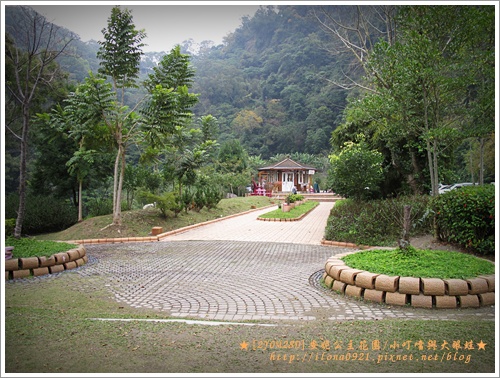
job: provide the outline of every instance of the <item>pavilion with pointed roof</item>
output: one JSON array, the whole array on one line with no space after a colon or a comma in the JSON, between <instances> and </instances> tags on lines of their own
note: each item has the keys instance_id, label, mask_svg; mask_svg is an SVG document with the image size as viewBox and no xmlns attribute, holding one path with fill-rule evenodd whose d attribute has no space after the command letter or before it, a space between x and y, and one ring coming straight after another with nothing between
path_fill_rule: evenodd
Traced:
<instances>
[{"instance_id":1,"label":"pavilion with pointed roof","mask_svg":"<svg viewBox=\"0 0 500 378\"><path fill-rule=\"evenodd\" d=\"M289 158L287 158L271 166L263 167L258 169L258 181L260 186L272 191L285 192L291 192L294 186L300 192L309 192L312 185L312 178L316 171L316 168L303 165Z\"/></svg>"}]
</instances>

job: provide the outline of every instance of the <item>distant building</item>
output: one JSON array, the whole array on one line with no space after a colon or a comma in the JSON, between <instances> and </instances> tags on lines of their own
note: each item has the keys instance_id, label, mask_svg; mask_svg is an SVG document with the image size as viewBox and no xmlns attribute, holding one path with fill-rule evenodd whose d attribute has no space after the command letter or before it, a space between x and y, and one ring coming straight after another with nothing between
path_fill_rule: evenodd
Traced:
<instances>
[{"instance_id":1,"label":"distant building","mask_svg":"<svg viewBox=\"0 0 500 378\"><path fill-rule=\"evenodd\" d=\"M312 176L316 173L316 168L302 165L289 158L273 165L261 168L258 169L258 182L259 186L265 188L267 191L292 192L293 187L295 186L298 192L310 192L312 185Z\"/></svg>"}]
</instances>

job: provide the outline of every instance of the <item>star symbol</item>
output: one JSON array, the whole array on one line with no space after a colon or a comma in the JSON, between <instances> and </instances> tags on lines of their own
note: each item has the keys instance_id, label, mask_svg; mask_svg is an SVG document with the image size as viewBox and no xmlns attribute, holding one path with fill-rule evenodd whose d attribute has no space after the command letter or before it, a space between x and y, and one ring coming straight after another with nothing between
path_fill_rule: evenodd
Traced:
<instances>
[{"instance_id":1,"label":"star symbol","mask_svg":"<svg viewBox=\"0 0 500 378\"><path fill-rule=\"evenodd\" d=\"M244 342L240 343L240 346L241 350L248 350L248 343L246 341L242 341Z\"/></svg>"},{"instance_id":2,"label":"star symbol","mask_svg":"<svg viewBox=\"0 0 500 378\"><path fill-rule=\"evenodd\" d=\"M480 343L477 343L478 347L478 350L485 350L485 346L488 345L481 340Z\"/></svg>"}]
</instances>

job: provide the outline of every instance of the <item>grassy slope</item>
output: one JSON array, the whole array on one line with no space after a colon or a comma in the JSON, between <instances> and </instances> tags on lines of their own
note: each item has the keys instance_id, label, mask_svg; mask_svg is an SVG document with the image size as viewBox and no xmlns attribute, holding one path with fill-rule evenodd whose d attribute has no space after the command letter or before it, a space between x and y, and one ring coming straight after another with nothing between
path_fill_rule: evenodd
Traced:
<instances>
[{"instance_id":1,"label":"grassy slope","mask_svg":"<svg viewBox=\"0 0 500 378\"><path fill-rule=\"evenodd\" d=\"M238 213L250 210L252 205L258 208L270 205L272 200L267 197L253 196L251 197L241 197L229 199L223 199L215 209L208 210L205 208L199 212L191 211L187 213L182 212L176 217L172 216L165 219L161 215L158 209L135 210L122 212L122 226L109 226L112 222L112 215L101 216L90 218L63 231L49 234L39 235L36 238L40 240L71 240L101 238L132 237L138 237L147 236L151 232L151 228L156 226L163 227L164 232Z\"/></svg>"}]
</instances>

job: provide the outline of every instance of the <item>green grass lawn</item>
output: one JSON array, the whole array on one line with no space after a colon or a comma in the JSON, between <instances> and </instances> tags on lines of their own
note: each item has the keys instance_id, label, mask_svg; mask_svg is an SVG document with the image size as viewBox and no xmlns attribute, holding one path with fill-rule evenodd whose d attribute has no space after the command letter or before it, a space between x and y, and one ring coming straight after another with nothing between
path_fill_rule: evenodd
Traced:
<instances>
[{"instance_id":1,"label":"green grass lawn","mask_svg":"<svg viewBox=\"0 0 500 378\"><path fill-rule=\"evenodd\" d=\"M67 243L51 241L41 241L30 238L25 238L17 239L13 237L7 237L4 245L14 247L13 254L13 258L24 258L37 256L45 256L47 257L59 252L64 252L77 247L76 245Z\"/></svg>"},{"instance_id":2,"label":"green grass lawn","mask_svg":"<svg viewBox=\"0 0 500 378\"><path fill-rule=\"evenodd\" d=\"M319 203L315 201L306 201L306 202L292 209L288 212L284 212L281 208L271 211L260 216L260 218L265 218L291 219L297 218L306 213L310 211L318 205Z\"/></svg>"},{"instance_id":3,"label":"green grass lawn","mask_svg":"<svg viewBox=\"0 0 500 378\"><path fill-rule=\"evenodd\" d=\"M424 250L414 249L409 253L405 253L398 249L394 250L375 250L365 251L345 256L342 260L350 267L368 271L374 273L397 276L450 279L454 278L463 279L475 277L482 274L495 274L495 266L489 261L470 255L458 252L454 252L437 250Z\"/></svg>"},{"instance_id":4,"label":"green grass lawn","mask_svg":"<svg viewBox=\"0 0 500 378\"><path fill-rule=\"evenodd\" d=\"M273 327L226 325L212 326L175 323L129 322L109 322L92 320L93 318L164 319L169 317L168 312L131 307L115 301L105 285L105 277L93 276L85 277L66 274L38 285L7 285L5 291L5 372L23 375L37 373L66 375L70 373L139 373L214 373L279 373L288 375L292 373L354 374L363 376L367 373L400 375L406 373L452 373L473 374L495 372L495 322L483 319L435 320L384 319L373 321L348 321L314 320L289 322L283 321L265 321L278 325ZM296 340L305 342L305 350L287 349L252 350L252 343L264 340ZM321 360L322 353L326 355L341 354L347 358L343 361ZM295 362L275 359L278 354L298 357ZM437 341L437 350L429 349L427 343L431 340ZM321 346L323 341L328 341L330 348L327 352ZM247 350L242 350L241 345L245 340L251 345ZM451 344L457 340L462 348L456 351ZM380 342L381 350L373 350L374 342ZM442 350L443 340L448 342L449 350ZM465 342L473 342L471 350L464 348ZM478 350L479 341L487 344L484 349ZM416 345L420 340L425 344L422 351ZM317 350L311 349L312 340L317 341ZM361 343L366 343L368 350L360 350ZM335 349L337 342L341 344L341 349ZM347 349L351 343L353 350ZM406 360L396 360L405 356Z\"/></svg>"}]
</instances>

